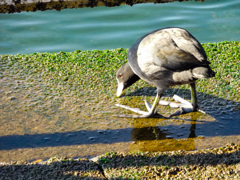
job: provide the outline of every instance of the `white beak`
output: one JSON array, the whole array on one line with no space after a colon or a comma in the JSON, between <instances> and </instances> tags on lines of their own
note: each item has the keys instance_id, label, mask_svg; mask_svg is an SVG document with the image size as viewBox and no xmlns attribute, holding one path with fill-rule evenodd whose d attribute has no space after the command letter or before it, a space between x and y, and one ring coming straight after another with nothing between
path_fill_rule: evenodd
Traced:
<instances>
[{"instance_id":1,"label":"white beak","mask_svg":"<svg viewBox=\"0 0 240 180\"><path fill-rule=\"evenodd\" d=\"M117 93L117 97L120 97L123 91L124 86L123 82L122 82L118 84Z\"/></svg>"}]
</instances>

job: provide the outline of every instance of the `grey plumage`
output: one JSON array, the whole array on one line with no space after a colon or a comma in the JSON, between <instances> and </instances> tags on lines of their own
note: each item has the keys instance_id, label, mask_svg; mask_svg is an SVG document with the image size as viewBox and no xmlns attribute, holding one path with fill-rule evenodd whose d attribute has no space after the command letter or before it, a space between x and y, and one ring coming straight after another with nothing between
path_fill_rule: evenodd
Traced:
<instances>
[{"instance_id":1,"label":"grey plumage","mask_svg":"<svg viewBox=\"0 0 240 180\"><path fill-rule=\"evenodd\" d=\"M164 28L151 32L137 40L128 51L128 62L130 66L126 65L123 65L127 67L126 69L117 71L117 76L120 72L124 77L125 72L133 71L135 75L157 87L157 95L155 102L158 103L163 91L171 86L183 84L190 84L192 88L192 92L195 91L195 82L197 79L213 77L215 74L210 67L207 58L205 51L201 45L190 33L183 29L179 28ZM192 103L196 110L197 106L196 95L195 93L192 98ZM149 115L151 116L156 113L156 104L154 103L150 113L149 110ZM123 83L128 84L128 82L126 81ZM121 80L117 78L119 83Z\"/></svg>"}]
</instances>

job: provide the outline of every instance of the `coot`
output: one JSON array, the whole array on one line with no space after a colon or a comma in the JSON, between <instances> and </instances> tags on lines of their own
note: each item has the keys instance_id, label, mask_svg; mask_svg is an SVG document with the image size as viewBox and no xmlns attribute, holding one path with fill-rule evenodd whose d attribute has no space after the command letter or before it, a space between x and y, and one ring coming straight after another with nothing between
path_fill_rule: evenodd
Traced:
<instances>
[{"instance_id":1,"label":"coot","mask_svg":"<svg viewBox=\"0 0 240 180\"><path fill-rule=\"evenodd\" d=\"M196 111L198 107L196 94L195 81L198 79L214 77L215 74L209 65L210 63L207 59L206 53L200 43L187 31L181 28L164 28L156 30L145 35L139 39L132 45L127 54L128 62L121 67L116 73L118 84L117 96L121 96L123 90L131 85L140 78L157 87L157 94L154 102L152 106L147 102L145 103L148 111L142 111L122 105L116 105L128 109L129 109L142 115L133 117L141 117L145 118L150 117L163 117L155 111L158 105L163 92L165 90L171 86L186 84L190 84L191 88L191 95L192 111Z\"/></svg>"}]
</instances>

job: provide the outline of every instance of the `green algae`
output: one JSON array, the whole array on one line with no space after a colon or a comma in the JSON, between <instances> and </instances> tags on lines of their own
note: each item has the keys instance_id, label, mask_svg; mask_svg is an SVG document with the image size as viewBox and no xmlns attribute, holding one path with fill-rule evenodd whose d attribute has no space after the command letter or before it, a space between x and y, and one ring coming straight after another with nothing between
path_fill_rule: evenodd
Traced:
<instances>
[{"instance_id":1,"label":"green algae","mask_svg":"<svg viewBox=\"0 0 240 180\"><path fill-rule=\"evenodd\" d=\"M127 113L131 113L129 111L117 108L113 105L117 103L145 109L143 101L143 96L151 103L155 97L155 88L141 80L136 83L125 91L126 95L131 94L134 96L125 96L121 98L115 98L117 83L115 77L115 73L121 65L127 62L127 49L101 50L67 52L8 55L0 55L0 79L1 83L0 100L1 104L0 109L1 119L0 136L12 135L37 134L84 131L118 130L124 133L124 129L131 128L140 129L149 128L153 130L158 130L157 126L161 127L173 125L179 127L189 126L194 127L197 125L216 121L212 116L199 113L191 113L167 120L165 119L143 119L139 120L133 119L112 117L114 114ZM217 107L220 110L213 113L223 113L225 107L237 111L231 103L240 101L239 92L240 77L239 72L239 42L223 42L219 43L213 43L203 44L211 63L212 68L216 73L216 77L210 79L198 81L197 86L198 95L200 104L205 105L210 109ZM109 151L109 145L102 145L100 140L99 144L73 146L40 148L38 150L30 151L33 149L21 149L21 152L31 152L31 159L37 154L42 154L44 158L56 155L49 152L61 153L68 151L67 155L72 157L79 156L79 151L82 156L93 155ZM174 139L172 140L168 139L160 140L153 140L147 139L147 141L140 140L132 144L129 142L111 144L112 150L137 151L142 149L145 151L171 150L172 145L178 143L179 149L186 149L184 144L188 144L194 139L179 141ZM184 86L178 86L166 91L167 97L163 97L167 100L171 100L171 96L178 92L185 97L189 97L189 88L187 84ZM10 157L14 160L20 158L29 160L30 153L26 153L25 157L21 157L17 151L2 153L2 159ZM169 115L172 110L167 107L163 107L159 106L160 113ZM198 148L195 138L191 146L189 146L190 150ZM211 144L214 148L215 139L217 138L212 138ZM228 113L222 118L231 118ZM95 151L92 149L98 149L101 145L101 151ZM166 146L160 146L164 141ZM43 140L48 141L48 136ZM198 144L203 144L204 139ZM221 126L226 122L221 122ZM180 134L179 137L186 136ZM187 129L181 129L185 132Z\"/></svg>"},{"instance_id":2,"label":"green algae","mask_svg":"<svg viewBox=\"0 0 240 180\"><path fill-rule=\"evenodd\" d=\"M211 93L216 96L231 100L239 101L240 99L239 90L240 92L240 85L239 87L240 81L240 67L239 63L240 57L240 50L239 48L240 42L230 42L224 41L226 42L216 43L212 43L204 44L203 46L212 65L211 65L216 73L216 77L208 81L204 80L198 84L202 87L200 88L205 87L205 93Z\"/></svg>"},{"instance_id":3,"label":"green algae","mask_svg":"<svg viewBox=\"0 0 240 180\"><path fill-rule=\"evenodd\" d=\"M30 76L36 78L40 78L52 85L48 89L55 88L61 92L61 88L59 89L56 85L62 85L67 86L68 91L72 91L77 96L81 96L86 93L94 92L96 96L99 95L105 95L109 97L114 96L117 84L115 78L115 74L119 67L127 61L126 57L127 49L123 49L119 49L99 51L101 50L66 52L52 53L17 54L19 55L1 55L1 66L6 63L9 69L18 69L15 75L19 78L24 78L24 75ZM208 43L203 45L213 69L216 73L216 77L211 79L198 81L197 88L197 92L209 93L213 95L231 100L239 101L239 95L236 93L239 92L240 77L239 72L240 72L239 59L240 53L238 41L229 42L216 43ZM150 85L140 80L138 84L137 82L127 93L138 87L145 87ZM1 67L1 73L5 70ZM179 88L187 88L186 86L182 86ZM225 93L227 90L228 94Z\"/></svg>"}]
</instances>

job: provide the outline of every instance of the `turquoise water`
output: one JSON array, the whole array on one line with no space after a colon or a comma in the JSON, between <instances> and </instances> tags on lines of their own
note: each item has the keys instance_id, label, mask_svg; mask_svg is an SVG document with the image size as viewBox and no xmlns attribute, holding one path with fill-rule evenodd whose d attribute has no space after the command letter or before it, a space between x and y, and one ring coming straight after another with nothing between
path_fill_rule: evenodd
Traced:
<instances>
[{"instance_id":1,"label":"turquoise water","mask_svg":"<svg viewBox=\"0 0 240 180\"><path fill-rule=\"evenodd\" d=\"M205 3L192 1L188 2L178 2L162 4L143 4L131 6L123 6L111 8L105 7L71 9L67 9L59 12L54 10L41 12L25 12L13 14L0 14L0 54L12 54L23 53L46 52L71 51L77 50L112 49L121 47L128 48L138 38L148 32L159 28L176 26L185 28L193 34L201 43L240 40L240 0L205 0Z\"/></svg>"}]
</instances>

